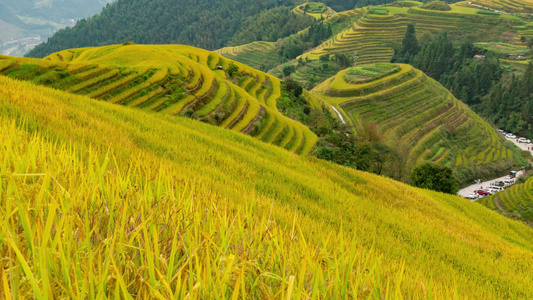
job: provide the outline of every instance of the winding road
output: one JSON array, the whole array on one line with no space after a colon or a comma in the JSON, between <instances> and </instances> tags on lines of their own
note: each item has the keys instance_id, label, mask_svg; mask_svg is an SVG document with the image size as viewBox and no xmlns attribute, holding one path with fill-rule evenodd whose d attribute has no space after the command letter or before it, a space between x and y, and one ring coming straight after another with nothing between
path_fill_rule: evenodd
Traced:
<instances>
[{"instance_id":1,"label":"winding road","mask_svg":"<svg viewBox=\"0 0 533 300\"><path fill-rule=\"evenodd\" d=\"M502 181L509 175L507 175L487 181L483 182L480 184L474 184L469 186L462 189L458 192L458 195L464 197L468 196L471 192L473 192L478 189L480 189L484 186L485 188L490 187L490 183L492 183L496 181ZM512 142L516 145L521 149L527 151L531 151L529 152L533 154L533 144L530 144L518 143L517 139L511 139L505 138L508 140ZM517 177L519 177L523 175L523 171L518 171L517 173Z\"/></svg>"}]
</instances>

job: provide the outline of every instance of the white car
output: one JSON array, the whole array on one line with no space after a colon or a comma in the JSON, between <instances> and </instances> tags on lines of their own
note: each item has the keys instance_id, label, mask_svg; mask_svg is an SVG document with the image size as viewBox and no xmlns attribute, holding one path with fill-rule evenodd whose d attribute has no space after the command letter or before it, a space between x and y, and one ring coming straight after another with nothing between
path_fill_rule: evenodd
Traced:
<instances>
[{"instance_id":1,"label":"white car","mask_svg":"<svg viewBox=\"0 0 533 300\"><path fill-rule=\"evenodd\" d=\"M488 188L487 191L492 194L493 194L497 193L501 191L499 188L491 187L492 188Z\"/></svg>"},{"instance_id":2,"label":"white car","mask_svg":"<svg viewBox=\"0 0 533 300\"><path fill-rule=\"evenodd\" d=\"M523 137L519 137L521 138L518 138L518 142L521 143L526 143L527 139Z\"/></svg>"},{"instance_id":3,"label":"white car","mask_svg":"<svg viewBox=\"0 0 533 300\"><path fill-rule=\"evenodd\" d=\"M499 128L498 132L504 134L505 135L506 134L504 130L500 129Z\"/></svg>"},{"instance_id":4,"label":"white car","mask_svg":"<svg viewBox=\"0 0 533 300\"><path fill-rule=\"evenodd\" d=\"M514 184L515 184L515 180L514 179L506 178L504 181L504 182L506 186L510 186Z\"/></svg>"},{"instance_id":5,"label":"white car","mask_svg":"<svg viewBox=\"0 0 533 300\"><path fill-rule=\"evenodd\" d=\"M516 137L514 134L510 133L509 133L505 135L505 137L511 139L515 139Z\"/></svg>"},{"instance_id":6,"label":"white car","mask_svg":"<svg viewBox=\"0 0 533 300\"><path fill-rule=\"evenodd\" d=\"M488 189L495 191L496 192L500 192L504 190L504 188L500 186L494 185L490 185L492 186Z\"/></svg>"},{"instance_id":7,"label":"white car","mask_svg":"<svg viewBox=\"0 0 533 300\"><path fill-rule=\"evenodd\" d=\"M472 200L477 200L479 198L479 194L474 192L470 193L466 198Z\"/></svg>"}]
</instances>

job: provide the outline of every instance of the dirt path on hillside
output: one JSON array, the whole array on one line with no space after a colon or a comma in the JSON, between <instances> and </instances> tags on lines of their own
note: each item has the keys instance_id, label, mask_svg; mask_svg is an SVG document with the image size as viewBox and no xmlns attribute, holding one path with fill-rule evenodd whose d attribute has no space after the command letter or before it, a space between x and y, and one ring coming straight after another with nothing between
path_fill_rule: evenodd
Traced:
<instances>
[{"instance_id":1,"label":"dirt path on hillside","mask_svg":"<svg viewBox=\"0 0 533 300\"><path fill-rule=\"evenodd\" d=\"M333 109L335 111L342 122L343 124L347 124L346 123L341 113L332 105L331 106Z\"/></svg>"}]
</instances>

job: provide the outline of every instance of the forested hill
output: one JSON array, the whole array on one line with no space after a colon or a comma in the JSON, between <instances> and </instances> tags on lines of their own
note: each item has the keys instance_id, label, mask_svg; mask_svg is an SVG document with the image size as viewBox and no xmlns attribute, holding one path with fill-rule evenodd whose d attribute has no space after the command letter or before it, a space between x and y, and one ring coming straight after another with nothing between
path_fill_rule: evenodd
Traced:
<instances>
[{"instance_id":1,"label":"forested hill","mask_svg":"<svg viewBox=\"0 0 533 300\"><path fill-rule=\"evenodd\" d=\"M88 46L96 46L120 43L130 40L136 43L151 44L186 44L208 49L221 48L232 37L246 18L267 9L283 5L293 5L293 0L266 0L262 1L246 0L119 0L105 8L99 15L78 21L76 26L59 31L45 43L36 47L28 56L37 57L43 57L49 54L63 49Z\"/></svg>"},{"instance_id":2,"label":"forested hill","mask_svg":"<svg viewBox=\"0 0 533 300\"><path fill-rule=\"evenodd\" d=\"M80 21L72 28L68 28L59 31L45 43L38 46L27 55L31 57L42 57L64 49L91 46L97 46L121 43L131 41L141 44L185 44L211 50L225 46L242 27L248 18L275 7L284 6L295 6L303 1L300 0L174 0L119 0L104 9L100 14ZM353 9L358 0L330 0L324 2L335 9L340 10Z\"/></svg>"}]
</instances>

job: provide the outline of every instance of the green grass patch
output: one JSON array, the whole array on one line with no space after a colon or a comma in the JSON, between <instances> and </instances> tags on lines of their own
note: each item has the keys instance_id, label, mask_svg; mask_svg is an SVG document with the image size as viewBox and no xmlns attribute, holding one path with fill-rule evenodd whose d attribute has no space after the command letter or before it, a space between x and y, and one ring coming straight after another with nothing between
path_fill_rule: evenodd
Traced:
<instances>
[{"instance_id":1,"label":"green grass patch","mask_svg":"<svg viewBox=\"0 0 533 300\"><path fill-rule=\"evenodd\" d=\"M345 77L345 81L349 83L356 84L370 82L393 74L399 71L400 69L397 65L393 64L385 63L379 63L376 64L360 66L351 69L346 73Z\"/></svg>"},{"instance_id":2,"label":"green grass patch","mask_svg":"<svg viewBox=\"0 0 533 300\"><path fill-rule=\"evenodd\" d=\"M371 14L382 15L386 15L390 12L389 11L388 9L384 7L379 7L371 6L369 7L369 11Z\"/></svg>"}]
</instances>

